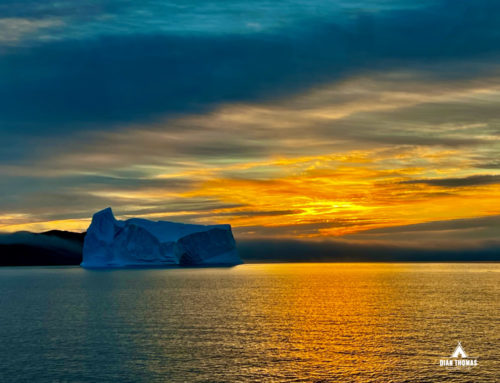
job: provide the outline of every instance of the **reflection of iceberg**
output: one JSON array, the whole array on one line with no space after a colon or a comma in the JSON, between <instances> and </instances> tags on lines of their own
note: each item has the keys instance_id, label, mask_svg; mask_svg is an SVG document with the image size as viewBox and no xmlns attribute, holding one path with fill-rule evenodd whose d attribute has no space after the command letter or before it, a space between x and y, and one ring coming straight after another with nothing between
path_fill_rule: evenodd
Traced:
<instances>
[{"instance_id":1,"label":"reflection of iceberg","mask_svg":"<svg viewBox=\"0 0 500 383\"><path fill-rule=\"evenodd\" d=\"M234 265L242 263L237 252L230 225L219 225L207 226L186 224L162 221L156 222L143 219L134 218L124 221L117 221L113 215L111 207L95 213L84 240L82 267L109 267L179 265Z\"/></svg>"}]
</instances>

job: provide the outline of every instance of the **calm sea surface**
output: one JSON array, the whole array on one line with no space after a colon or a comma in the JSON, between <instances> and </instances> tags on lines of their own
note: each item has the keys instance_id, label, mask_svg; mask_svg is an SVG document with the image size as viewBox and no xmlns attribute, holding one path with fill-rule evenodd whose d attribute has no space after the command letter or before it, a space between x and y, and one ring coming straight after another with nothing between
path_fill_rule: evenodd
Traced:
<instances>
[{"instance_id":1,"label":"calm sea surface","mask_svg":"<svg viewBox=\"0 0 500 383\"><path fill-rule=\"evenodd\" d=\"M90 271L75 267L0 268L0 382L54 382L309 382L314 381L337 382L362 381L387 382L500 381L500 264L364 264L345 263L341 264L255 264L227 268ZM478 367L457 368L439 367L439 360L450 357L459 340L468 355L478 359Z\"/></svg>"}]
</instances>

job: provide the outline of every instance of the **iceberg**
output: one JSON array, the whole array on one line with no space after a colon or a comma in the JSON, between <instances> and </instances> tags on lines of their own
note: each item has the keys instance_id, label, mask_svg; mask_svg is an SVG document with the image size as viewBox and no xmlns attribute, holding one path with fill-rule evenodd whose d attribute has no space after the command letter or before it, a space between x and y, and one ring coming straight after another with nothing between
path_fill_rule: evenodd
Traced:
<instances>
[{"instance_id":1,"label":"iceberg","mask_svg":"<svg viewBox=\"0 0 500 383\"><path fill-rule=\"evenodd\" d=\"M116 220L110 207L94 214L84 240L82 268L101 268L155 266L230 266L242 263L237 251L235 242L230 225L201 225L187 224L164 221L152 221L144 219L134 218L124 221Z\"/></svg>"}]
</instances>

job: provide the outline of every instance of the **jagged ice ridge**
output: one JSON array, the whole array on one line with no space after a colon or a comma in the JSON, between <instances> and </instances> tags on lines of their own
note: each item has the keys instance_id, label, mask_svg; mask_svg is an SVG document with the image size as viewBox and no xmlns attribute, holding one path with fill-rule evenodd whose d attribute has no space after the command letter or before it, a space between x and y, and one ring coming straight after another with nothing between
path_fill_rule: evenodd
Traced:
<instances>
[{"instance_id":1,"label":"jagged ice ridge","mask_svg":"<svg viewBox=\"0 0 500 383\"><path fill-rule=\"evenodd\" d=\"M237 251L230 225L198 225L161 221L156 222L144 219L134 218L124 221L116 220L110 207L94 214L84 241L82 267L92 268L107 267L168 266L174 265L189 266L206 265L210 266L221 265L236 265L242 263Z\"/></svg>"}]
</instances>

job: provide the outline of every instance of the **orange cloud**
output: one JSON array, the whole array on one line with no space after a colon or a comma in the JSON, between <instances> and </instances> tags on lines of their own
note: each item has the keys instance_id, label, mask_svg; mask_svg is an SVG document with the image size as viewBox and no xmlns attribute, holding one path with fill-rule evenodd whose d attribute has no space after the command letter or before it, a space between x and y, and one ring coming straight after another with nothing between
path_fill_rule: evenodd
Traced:
<instances>
[{"instance_id":1,"label":"orange cloud","mask_svg":"<svg viewBox=\"0 0 500 383\"><path fill-rule=\"evenodd\" d=\"M339 236L364 230L382 227L420 223L429 221L475 217L498 214L500 210L495 203L500 197L500 184L451 188L420 184L407 184L402 181L428 174L429 169L414 167L383 169L384 160L374 158L364 163L337 166L326 156L310 159L313 164L304 168L304 162L299 159L290 159L282 177L265 179L246 179L242 173L241 178L215 178L200 182L198 188L183 194L187 197L209 197L244 207L231 208L214 211L211 220L230 223L236 227L286 227L290 231L283 230L283 236ZM446 154L428 153L431 159L445 158ZM300 234L300 226L307 224L308 231ZM286 213L265 215L269 212L282 211ZM316 224L318 229L312 234L310 228ZM432 169L437 174L445 169Z\"/></svg>"}]
</instances>

